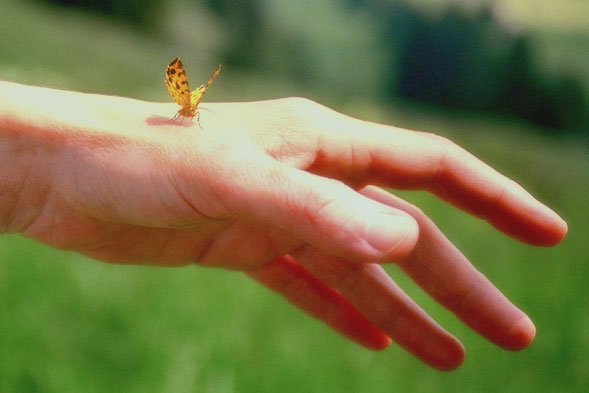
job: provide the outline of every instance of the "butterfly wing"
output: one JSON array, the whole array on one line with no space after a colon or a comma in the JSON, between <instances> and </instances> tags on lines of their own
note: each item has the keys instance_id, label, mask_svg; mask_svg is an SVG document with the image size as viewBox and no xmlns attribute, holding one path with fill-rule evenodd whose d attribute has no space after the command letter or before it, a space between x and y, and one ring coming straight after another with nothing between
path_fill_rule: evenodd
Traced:
<instances>
[{"instance_id":1,"label":"butterfly wing","mask_svg":"<svg viewBox=\"0 0 589 393\"><path fill-rule=\"evenodd\" d=\"M196 109L201 100L203 96L207 90L219 73L221 69L220 63L217 68L208 81L206 85L202 85L190 93L191 108Z\"/></svg>"},{"instance_id":2,"label":"butterfly wing","mask_svg":"<svg viewBox=\"0 0 589 393\"><path fill-rule=\"evenodd\" d=\"M195 109L196 109L198 105L202 99L203 96L206 91L206 86L202 85L197 88L197 89L193 90L190 94L191 107Z\"/></svg>"},{"instance_id":3,"label":"butterfly wing","mask_svg":"<svg viewBox=\"0 0 589 393\"><path fill-rule=\"evenodd\" d=\"M165 84L175 102L184 108L190 107L191 99L190 91L187 78L183 64L179 58L175 58L167 67Z\"/></svg>"}]
</instances>

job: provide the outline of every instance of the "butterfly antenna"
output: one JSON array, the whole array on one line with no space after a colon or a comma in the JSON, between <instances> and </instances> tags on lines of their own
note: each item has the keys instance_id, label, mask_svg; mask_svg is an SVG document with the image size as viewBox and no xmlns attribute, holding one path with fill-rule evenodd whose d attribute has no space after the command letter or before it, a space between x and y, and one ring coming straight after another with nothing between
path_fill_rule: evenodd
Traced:
<instances>
[{"instance_id":1,"label":"butterfly antenna","mask_svg":"<svg viewBox=\"0 0 589 393\"><path fill-rule=\"evenodd\" d=\"M213 113L215 112L205 107L199 106L198 110L199 109L203 109L211 113Z\"/></svg>"}]
</instances>

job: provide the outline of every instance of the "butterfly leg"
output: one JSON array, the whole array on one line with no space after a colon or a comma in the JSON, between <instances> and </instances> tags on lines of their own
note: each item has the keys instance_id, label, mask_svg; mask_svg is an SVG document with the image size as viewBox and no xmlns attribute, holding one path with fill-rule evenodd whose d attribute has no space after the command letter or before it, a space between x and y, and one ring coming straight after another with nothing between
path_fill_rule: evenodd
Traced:
<instances>
[{"instance_id":1,"label":"butterfly leg","mask_svg":"<svg viewBox=\"0 0 589 393\"><path fill-rule=\"evenodd\" d=\"M177 120L180 116L180 114L178 111L172 118L167 121L168 122L173 122Z\"/></svg>"},{"instance_id":2,"label":"butterfly leg","mask_svg":"<svg viewBox=\"0 0 589 393\"><path fill-rule=\"evenodd\" d=\"M194 119L196 117L197 124L198 124L202 131L202 127L200 123L200 112L196 111L192 118L190 119Z\"/></svg>"}]
</instances>

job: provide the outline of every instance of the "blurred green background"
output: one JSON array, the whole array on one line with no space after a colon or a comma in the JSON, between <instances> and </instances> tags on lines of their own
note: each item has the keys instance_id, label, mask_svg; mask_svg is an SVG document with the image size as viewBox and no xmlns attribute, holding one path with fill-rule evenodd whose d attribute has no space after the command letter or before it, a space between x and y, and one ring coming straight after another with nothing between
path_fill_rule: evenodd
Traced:
<instances>
[{"instance_id":1,"label":"blurred green background","mask_svg":"<svg viewBox=\"0 0 589 393\"><path fill-rule=\"evenodd\" d=\"M588 290L589 171L587 98L589 94L589 3L585 0L426 1L346 0L182 0L104 1L82 0L2 0L0 7L0 79L24 83L160 101L171 101L162 81L166 64L177 55L182 58L193 84L206 79L219 61L226 65L206 100L236 101L302 95L356 117L446 135L528 188L541 200L554 207L569 222L569 234L562 244L552 249L536 249L507 238L483 223L421 192L397 192L425 210L476 265L537 323L537 339L529 349L516 353L501 351L475 334L423 294L392 265L386 269L432 315L467 345L467 362L452 374L433 371L395 346L375 354L346 341L241 274L201 268L171 269L106 265L72 253L54 250L16 235L0 236L0 392L436 392L588 392L589 336Z\"/></svg>"}]
</instances>

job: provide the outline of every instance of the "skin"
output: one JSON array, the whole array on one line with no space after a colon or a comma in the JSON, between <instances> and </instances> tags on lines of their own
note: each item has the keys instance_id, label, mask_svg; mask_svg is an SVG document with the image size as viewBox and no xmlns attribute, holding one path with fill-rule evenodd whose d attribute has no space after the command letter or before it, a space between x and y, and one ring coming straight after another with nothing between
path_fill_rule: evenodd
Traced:
<instances>
[{"instance_id":1,"label":"skin","mask_svg":"<svg viewBox=\"0 0 589 393\"><path fill-rule=\"evenodd\" d=\"M427 190L511 236L532 245L551 246L561 241L568 230L565 221L519 186L450 141L436 135L356 120L300 97L247 103L206 103L200 113L200 126L188 119L169 122L178 106L122 98L78 93L0 82L0 233L18 233L57 248L74 251L107 262L178 266L194 264L242 271L346 337L370 349L383 349L393 341L432 367L447 371L460 365L466 355L463 345L412 301L383 270L379 263L393 262L442 305L483 336L503 348L517 350L529 346L536 330L529 318L494 287L418 208L378 187Z\"/></svg>"}]
</instances>

